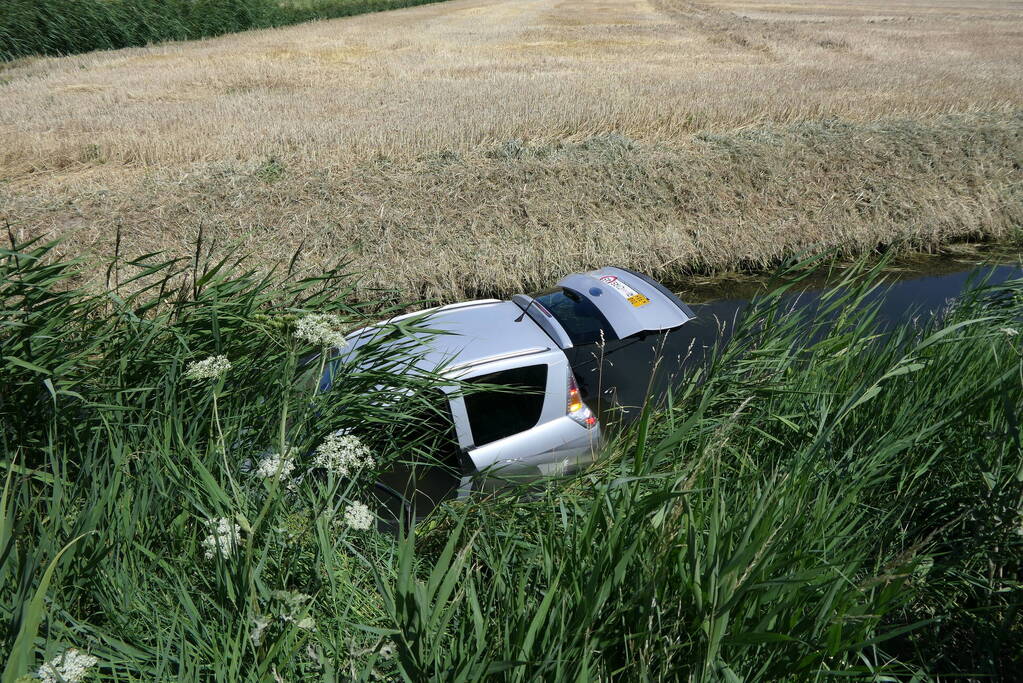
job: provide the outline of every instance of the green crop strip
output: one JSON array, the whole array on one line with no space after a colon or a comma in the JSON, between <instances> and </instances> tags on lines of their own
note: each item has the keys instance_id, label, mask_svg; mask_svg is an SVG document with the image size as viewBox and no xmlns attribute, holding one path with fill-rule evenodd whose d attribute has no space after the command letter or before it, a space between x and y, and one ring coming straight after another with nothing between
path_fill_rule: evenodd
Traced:
<instances>
[{"instance_id":1,"label":"green crop strip","mask_svg":"<svg viewBox=\"0 0 1023 683\"><path fill-rule=\"evenodd\" d=\"M208 37L251 29L286 25L318 19L334 18L424 4L439 0L310 0L298 2L279 2L275 0L6 0L0 6L0 61L31 55L65 55L97 50L139 46L170 40L185 40Z\"/></svg>"}]
</instances>

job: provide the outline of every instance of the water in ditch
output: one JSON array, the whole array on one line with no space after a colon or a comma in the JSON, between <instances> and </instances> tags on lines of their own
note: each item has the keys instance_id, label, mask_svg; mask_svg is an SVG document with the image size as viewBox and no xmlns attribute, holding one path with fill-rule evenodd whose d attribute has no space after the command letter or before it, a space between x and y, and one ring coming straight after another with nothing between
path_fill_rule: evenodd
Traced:
<instances>
[{"instance_id":1,"label":"water in ditch","mask_svg":"<svg viewBox=\"0 0 1023 683\"><path fill-rule=\"evenodd\" d=\"M591 403L596 405L605 425L627 423L636 417L645 401L663 398L671 384L707 356L714 346L725 342L752 300L781 283L775 276L726 275L691 279L668 284L696 312L696 319L669 333L606 343L602 349L594 346L570 350L570 358ZM868 296L867 302L878 305L877 320L882 327L929 320L943 311L968 288L983 282L995 284L1023 277L1019 250L1006 247L965 247L957 254L909 256L892 262L885 267L883 284ZM781 304L788 309L813 311L820 303L823 295L843 277L844 269L817 272L801 279L782 298Z\"/></svg>"}]
</instances>

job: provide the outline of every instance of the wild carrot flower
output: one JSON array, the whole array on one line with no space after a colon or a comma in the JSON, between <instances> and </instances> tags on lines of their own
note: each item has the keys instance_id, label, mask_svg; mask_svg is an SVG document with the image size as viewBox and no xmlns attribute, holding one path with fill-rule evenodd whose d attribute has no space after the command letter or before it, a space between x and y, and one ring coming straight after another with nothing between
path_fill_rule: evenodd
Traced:
<instances>
[{"instance_id":1,"label":"wild carrot flower","mask_svg":"<svg viewBox=\"0 0 1023 683\"><path fill-rule=\"evenodd\" d=\"M223 375L231 368L231 364L228 360L226 356L219 355L209 357L203 360L190 362L185 373L185 378L194 381L201 381L209 379L215 379Z\"/></svg>"},{"instance_id":2,"label":"wild carrot flower","mask_svg":"<svg viewBox=\"0 0 1023 683\"><path fill-rule=\"evenodd\" d=\"M344 345L345 339L343 328L344 323L342 318L335 314L310 314L297 321L294 335L299 339L323 347Z\"/></svg>"},{"instance_id":3,"label":"wild carrot flower","mask_svg":"<svg viewBox=\"0 0 1023 683\"><path fill-rule=\"evenodd\" d=\"M374 517L368 506L360 502L349 503L344 514L344 522L351 528L355 530L367 530L371 528L374 520Z\"/></svg>"},{"instance_id":4,"label":"wild carrot flower","mask_svg":"<svg viewBox=\"0 0 1023 683\"><path fill-rule=\"evenodd\" d=\"M286 454L271 453L262 456L257 466L256 473L260 477L268 479L276 477L280 481L287 479L295 468L295 460L291 455L292 449L288 449Z\"/></svg>"},{"instance_id":5,"label":"wild carrot flower","mask_svg":"<svg viewBox=\"0 0 1023 683\"><path fill-rule=\"evenodd\" d=\"M207 524L212 533L206 536L202 543L205 549L205 556L207 560L212 560L218 553L227 560L241 543L240 526L231 522L227 517L213 520L208 520Z\"/></svg>"},{"instance_id":6,"label":"wild carrot flower","mask_svg":"<svg viewBox=\"0 0 1023 683\"><path fill-rule=\"evenodd\" d=\"M93 656L82 653L75 648L71 648L41 666L37 672L37 676L46 683L77 683L82 680L90 668L97 663L98 659Z\"/></svg>"},{"instance_id":7,"label":"wild carrot flower","mask_svg":"<svg viewBox=\"0 0 1023 683\"><path fill-rule=\"evenodd\" d=\"M343 477L347 477L364 468L370 467L375 463L371 450L356 436L343 434L336 432L329 435L316 449L314 459L314 465L325 469Z\"/></svg>"}]
</instances>

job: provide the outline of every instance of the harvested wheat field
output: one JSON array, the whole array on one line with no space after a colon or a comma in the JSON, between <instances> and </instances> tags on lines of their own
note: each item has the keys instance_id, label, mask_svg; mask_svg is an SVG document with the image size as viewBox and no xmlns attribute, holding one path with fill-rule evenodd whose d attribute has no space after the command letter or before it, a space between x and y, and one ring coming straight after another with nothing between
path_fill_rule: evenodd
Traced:
<instances>
[{"instance_id":1,"label":"harvested wheat field","mask_svg":"<svg viewBox=\"0 0 1023 683\"><path fill-rule=\"evenodd\" d=\"M65 251L108 256L120 231L122 253L189 252L200 228L222 244L239 243L268 262L288 259L301 244L300 265L312 268L347 257L370 285L393 287L408 295L450 298L537 286L568 270L612 261L669 278L693 271L763 266L802 249L831 245L857 251L895 242L928 248L949 240L1005 237L1023 227L1023 3L988 0L721 2L688 3L680 0L456 0L435 5L184 43L10 63L0 73L0 213L16 232L66 237Z\"/></svg>"}]
</instances>

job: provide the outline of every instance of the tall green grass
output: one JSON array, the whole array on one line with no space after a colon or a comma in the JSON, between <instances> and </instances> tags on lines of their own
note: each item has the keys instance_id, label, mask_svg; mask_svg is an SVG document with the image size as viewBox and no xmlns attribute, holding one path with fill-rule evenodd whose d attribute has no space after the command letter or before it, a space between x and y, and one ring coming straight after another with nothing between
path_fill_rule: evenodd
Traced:
<instances>
[{"instance_id":1,"label":"tall green grass","mask_svg":"<svg viewBox=\"0 0 1023 683\"><path fill-rule=\"evenodd\" d=\"M335 314L354 325L389 308L355 305L351 279L341 269L308 281L249 270L245 262L161 263L156 256L111 268L108 291L76 289L80 265L55 260L49 245L27 244L0 252L0 378L4 483L0 497L0 647L8 683L71 647L99 658L91 674L105 680L481 680L800 680L857 677L1010 676L1020 668L1023 469L1018 419L1023 408L1023 348L1023 281L969 296L940 321L881 334L866 296L877 273L854 275L813 320L783 310L779 290L759 301L727 346L630 432L615 438L602 465L576 476L441 507L428 522L398 537L337 524L348 502L365 499L372 471L344 479L316 472L302 456L286 480L259 477L242 464L266 448L304 453L334 429L346 428L370 445L380 461L414 457L429 444L410 440L407 424L422 408L415 393L433 380L400 373L411 347L393 357L382 347L366 349L372 363L346 367L329 393L311 396L299 361L313 350L294 337L296 322L310 311ZM238 523L241 543L229 558L204 556L208 519ZM187 380L186 362L220 353L233 364L221 380Z\"/></svg>"},{"instance_id":2,"label":"tall green grass","mask_svg":"<svg viewBox=\"0 0 1023 683\"><path fill-rule=\"evenodd\" d=\"M64 55L102 49L114 49L171 40L187 40L258 28L284 25L317 19L340 17L423 4L437 0L96 0L5 0L0 5L0 61L36 54Z\"/></svg>"}]
</instances>

